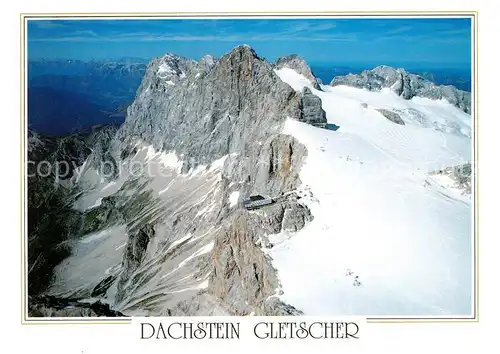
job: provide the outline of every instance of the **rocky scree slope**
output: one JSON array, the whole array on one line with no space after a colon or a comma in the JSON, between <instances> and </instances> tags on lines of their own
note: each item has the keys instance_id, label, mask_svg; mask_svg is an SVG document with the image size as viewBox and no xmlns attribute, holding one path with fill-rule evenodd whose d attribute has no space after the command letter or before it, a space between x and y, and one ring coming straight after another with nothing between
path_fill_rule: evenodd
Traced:
<instances>
[{"instance_id":1,"label":"rocky scree slope","mask_svg":"<svg viewBox=\"0 0 500 354\"><path fill-rule=\"evenodd\" d=\"M234 194L240 202L243 196L258 194L277 196L295 189L300 185L298 173L308 151L295 138L281 133L287 117L326 128L326 118L319 98L309 90L296 91L277 76L272 65L259 57L252 48L244 45L237 47L219 59L207 55L198 62L170 54L154 59L148 66L134 102L128 109L127 118L106 149L93 149L82 168L82 177L76 183L84 191L75 205L84 215L84 228L88 233L80 243L74 246L72 253L55 271L57 275L46 294L52 296L75 298L96 297L124 315L200 315L223 314L247 315L251 313L267 315L298 314L299 310L283 303L272 295L279 293L279 278L262 248L262 240L269 234L285 230L296 232L313 218L309 210L291 195L270 207L251 212L243 210L238 204L229 201ZM158 161L163 176L153 176L146 173L146 167ZM129 174L122 167L139 163L139 174ZM88 265L89 258L104 252L107 258ZM103 161L114 171L104 171Z\"/></svg>"},{"instance_id":2,"label":"rocky scree slope","mask_svg":"<svg viewBox=\"0 0 500 354\"><path fill-rule=\"evenodd\" d=\"M80 192L78 186L74 184L73 177L76 169L84 163L94 149L104 149L119 128L115 126L96 126L89 131L58 138L44 136L32 131L28 132L27 156L28 160L27 168L28 176L27 206L28 240L28 293L31 297L29 305L36 304L42 306L37 296L45 291L53 279L53 268L71 254L70 241L76 239L82 234L82 214L71 206ZM35 315L40 312L34 311Z\"/></svg>"}]
</instances>

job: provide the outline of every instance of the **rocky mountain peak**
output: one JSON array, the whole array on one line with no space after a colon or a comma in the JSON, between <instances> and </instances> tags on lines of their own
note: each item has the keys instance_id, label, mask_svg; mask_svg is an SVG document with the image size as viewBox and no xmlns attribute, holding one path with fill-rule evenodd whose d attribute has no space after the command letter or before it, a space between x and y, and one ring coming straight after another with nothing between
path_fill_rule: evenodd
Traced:
<instances>
[{"instance_id":1,"label":"rocky mountain peak","mask_svg":"<svg viewBox=\"0 0 500 354\"><path fill-rule=\"evenodd\" d=\"M198 69L202 71L204 73L208 73L213 67L217 63L218 59L215 57L211 55L204 55L200 60L197 65Z\"/></svg>"},{"instance_id":2,"label":"rocky mountain peak","mask_svg":"<svg viewBox=\"0 0 500 354\"><path fill-rule=\"evenodd\" d=\"M228 54L229 55L236 53L245 53L254 57L258 57L257 53L256 52L250 45L246 44L241 44L243 45L239 45L233 48Z\"/></svg>"},{"instance_id":3,"label":"rocky mountain peak","mask_svg":"<svg viewBox=\"0 0 500 354\"><path fill-rule=\"evenodd\" d=\"M157 72L158 77L162 79L168 80L173 79L181 79L185 78L186 74L191 70L196 63L192 60L183 57L168 53L159 59L153 64Z\"/></svg>"},{"instance_id":4,"label":"rocky mountain peak","mask_svg":"<svg viewBox=\"0 0 500 354\"><path fill-rule=\"evenodd\" d=\"M260 63L264 61L260 58L258 56L254 49L247 45L239 45L231 50L230 52L226 54L221 58L219 62L225 63L227 64L223 66L233 66L235 67L241 65L252 65L252 63L258 62Z\"/></svg>"},{"instance_id":5,"label":"rocky mountain peak","mask_svg":"<svg viewBox=\"0 0 500 354\"><path fill-rule=\"evenodd\" d=\"M278 58L274 64L276 69L288 68L293 70L310 80L313 85L313 87L319 90L321 89L318 80L314 75L312 71L304 59L299 56L295 54L290 55Z\"/></svg>"},{"instance_id":6,"label":"rocky mountain peak","mask_svg":"<svg viewBox=\"0 0 500 354\"><path fill-rule=\"evenodd\" d=\"M400 74L406 70L400 68L398 69L388 66L384 65L380 65L369 71L372 74L374 74L386 79Z\"/></svg>"},{"instance_id":7,"label":"rocky mountain peak","mask_svg":"<svg viewBox=\"0 0 500 354\"><path fill-rule=\"evenodd\" d=\"M233 152L245 150L247 146L263 138L264 134L279 133L281 126L287 117L299 119L303 116L300 92L296 92L278 77L271 64L260 58L252 48L244 44L234 48L218 60L209 56L203 57L198 64L180 57L169 55L156 59L150 64L133 104L129 107L127 119L118 132L115 145L124 146L132 139L138 139L154 145L155 149L170 151L174 150L188 160L187 167L209 162ZM157 74L163 65L168 65L161 74ZM122 148L118 147L115 156L119 156Z\"/></svg>"}]
</instances>

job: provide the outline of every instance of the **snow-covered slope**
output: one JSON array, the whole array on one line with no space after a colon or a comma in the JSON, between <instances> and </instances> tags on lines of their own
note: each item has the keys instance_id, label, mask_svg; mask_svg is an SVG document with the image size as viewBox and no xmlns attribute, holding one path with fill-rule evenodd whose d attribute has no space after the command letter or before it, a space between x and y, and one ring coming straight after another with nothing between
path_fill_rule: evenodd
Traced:
<instances>
[{"instance_id":1,"label":"snow-covered slope","mask_svg":"<svg viewBox=\"0 0 500 354\"><path fill-rule=\"evenodd\" d=\"M292 135L308 148L308 156L300 173L302 201L313 211L314 219L308 226L294 235L278 234L269 239L275 246L268 251L278 272L283 291L282 300L302 310L309 315L342 314L381 316L470 315L472 310L472 208L470 196L461 194L429 176L428 172L469 162L471 157L471 117L445 101L437 101L421 98L405 100L388 90L374 92L343 86L322 86L322 91L316 90L309 80L289 68L275 70L281 79L298 91L307 85L321 100L329 122L336 130L321 129L290 119L285 124L284 133ZM405 124L397 124L386 118L378 109L389 110L399 115Z\"/></svg>"}]
</instances>

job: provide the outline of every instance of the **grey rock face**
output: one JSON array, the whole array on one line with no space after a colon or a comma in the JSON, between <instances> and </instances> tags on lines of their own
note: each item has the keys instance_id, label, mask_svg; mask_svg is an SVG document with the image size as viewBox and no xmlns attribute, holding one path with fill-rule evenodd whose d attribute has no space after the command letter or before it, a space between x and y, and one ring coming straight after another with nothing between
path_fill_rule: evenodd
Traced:
<instances>
[{"instance_id":1,"label":"grey rock face","mask_svg":"<svg viewBox=\"0 0 500 354\"><path fill-rule=\"evenodd\" d=\"M185 75L179 75L177 70L167 79L175 84L164 86L164 79L156 74L158 63L150 64L133 104L129 108L128 117L114 139L114 155L118 156L134 137L153 144L156 149L168 151L174 150L184 158L186 169L201 164L206 164L229 153L244 151L265 132L269 134L279 132L286 116L297 119L301 118L300 95L288 85L282 82L274 72L271 65L257 56L249 46L238 46L212 65L209 59L202 66L209 71L202 76L198 70L190 71L196 64L176 59L179 66L183 66Z\"/></svg>"},{"instance_id":2,"label":"grey rock face","mask_svg":"<svg viewBox=\"0 0 500 354\"><path fill-rule=\"evenodd\" d=\"M247 150L231 159L225 164L223 172L223 180L228 186L231 181L239 181L237 187L241 195L249 196L255 194L264 194L272 196L277 196L284 192L290 191L297 187L300 183L299 172L304 159L307 154L306 148L294 138L288 135L276 134L268 136L266 132L262 132L262 136L249 146ZM227 193L230 193L231 188L227 187ZM224 196L227 198L229 194Z\"/></svg>"},{"instance_id":3,"label":"grey rock face","mask_svg":"<svg viewBox=\"0 0 500 354\"><path fill-rule=\"evenodd\" d=\"M301 120L309 124L322 128L326 128L327 126L326 112L322 109L322 102L320 98L312 93L308 87L304 87L302 93L302 102L303 114Z\"/></svg>"},{"instance_id":4,"label":"grey rock face","mask_svg":"<svg viewBox=\"0 0 500 354\"><path fill-rule=\"evenodd\" d=\"M264 311L267 315L272 316L298 316L303 315L303 312L292 306L283 302L276 297L272 297L264 303Z\"/></svg>"},{"instance_id":5,"label":"grey rock face","mask_svg":"<svg viewBox=\"0 0 500 354\"><path fill-rule=\"evenodd\" d=\"M123 300L124 293L123 289L126 283L141 264L144 258L146 250L150 240L155 234L154 227L147 225L136 232L130 235L127 244L122 263L122 271L117 286L117 290L116 301L119 302Z\"/></svg>"},{"instance_id":6,"label":"grey rock face","mask_svg":"<svg viewBox=\"0 0 500 354\"><path fill-rule=\"evenodd\" d=\"M296 55L290 55L288 56L281 57L276 60L274 65L276 69L287 68L295 70L298 73L310 80L314 88L321 90L320 84L320 80L316 78L307 63L300 56Z\"/></svg>"},{"instance_id":7,"label":"grey rock face","mask_svg":"<svg viewBox=\"0 0 500 354\"><path fill-rule=\"evenodd\" d=\"M284 231L295 232L303 228L312 218L309 209L301 205L292 197L282 197L274 204L252 212L239 209L225 218L227 220L220 232L215 235L215 245L211 254L212 264L210 281L208 291L233 314L242 315L252 312L263 315L272 315L285 311L286 305L278 301L267 303L267 299L274 294L279 287L279 281L270 260L260 248L270 246L265 240L267 235L274 234ZM276 135L269 138L254 155L250 153L249 158L244 160L237 165L228 164L225 168L224 175L227 180L238 180L245 181L238 187L243 195L262 194L278 197L282 192L292 191L300 185L298 174L304 158L307 152L304 146L290 136ZM244 161L249 161L247 166Z\"/></svg>"},{"instance_id":8,"label":"grey rock face","mask_svg":"<svg viewBox=\"0 0 500 354\"><path fill-rule=\"evenodd\" d=\"M471 194L471 185L472 167L470 163L461 165L448 167L442 170L435 171L430 175L442 175L450 177L454 182L454 187L463 190L463 194Z\"/></svg>"},{"instance_id":9,"label":"grey rock face","mask_svg":"<svg viewBox=\"0 0 500 354\"><path fill-rule=\"evenodd\" d=\"M201 76L202 75L207 74L213 67L216 63L217 63L218 59L210 55L205 55L205 56L201 58L197 65L197 69Z\"/></svg>"},{"instance_id":10,"label":"grey rock face","mask_svg":"<svg viewBox=\"0 0 500 354\"><path fill-rule=\"evenodd\" d=\"M155 151L174 152L182 162L182 170L165 168L168 173L161 177L152 177L144 172L137 179L126 175L114 176L113 191L103 197L100 205L84 212L90 232L106 231L102 239L114 257L103 263L101 271L85 275L90 279L75 278L73 270L88 260L77 253L58 274L57 283L52 288L53 294L73 294L73 288L79 287L78 296L99 295L125 314L176 315L213 314L296 314L300 312L276 299L270 300L279 288L279 280L270 260L261 248L266 235L282 232L297 232L313 218L310 211L295 200L283 197L279 202L255 212L248 212L239 206L229 205L230 194L237 191L242 197L254 194L265 194L275 197L294 190L300 185L299 172L308 150L293 137L280 133L287 117L320 126L326 123L320 99L309 91L297 92L279 78L270 64L263 60L248 46L239 46L218 60L207 56L196 62L170 55L153 60L149 65L134 102L129 108L127 119L110 142L89 157L90 167L103 160L111 160L121 167L133 162L141 162L140 169L151 163L151 144ZM211 163L225 155L222 168L211 171ZM97 175L94 188L102 188L101 175ZM90 190L80 201L102 191ZM73 281L75 285L67 288L67 279ZM90 255L104 251L91 249ZM88 176L97 174L91 169ZM95 205L83 202L78 205Z\"/></svg>"},{"instance_id":11,"label":"grey rock face","mask_svg":"<svg viewBox=\"0 0 500 354\"><path fill-rule=\"evenodd\" d=\"M112 136L116 133L117 127L111 126L100 126L86 132L57 138L42 136L29 130L28 135L28 183L27 201L28 207L28 240L29 246L28 263L29 267L28 276L29 283L28 290L30 294L37 294L45 290L52 279L54 267L70 254L69 240L77 238L80 234L84 224L84 215L72 208L72 204L75 199L77 190L70 182L76 167L82 165L92 152L104 143L106 136ZM37 173L37 165L43 161L50 162L50 170L42 171L45 175Z\"/></svg>"},{"instance_id":12,"label":"grey rock face","mask_svg":"<svg viewBox=\"0 0 500 354\"><path fill-rule=\"evenodd\" d=\"M389 88L394 92L405 99L410 99L417 96L432 99L445 99L455 106L467 113L471 113L471 94L465 91L459 90L452 86L437 85L432 82L427 80L420 76L406 72L404 69L397 69L387 66L379 66L371 70L366 70L357 75L351 74L335 77L330 84L332 86L344 85L366 89L372 91L377 91L383 88Z\"/></svg>"},{"instance_id":13,"label":"grey rock face","mask_svg":"<svg viewBox=\"0 0 500 354\"><path fill-rule=\"evenodd\" d=\"M394 123L401 125L405 125L405 122L401 119L400 115L394 112L384 109L376 109L376 110L389 120L393 122Z\"/></svg>"},{"instance_id":14,"label":"grey rock face","mask_svg":"<svg viewBox=\"0 0 500 354\"><path fill-rule=\"evenodd\" d=\"M214 249L212 253L212 268L210 280L209 292L228 306L235 315L245 315L255 311L259 315L275 315L279 313L299 314L300 312L276 299L269 300L279 287L279 280L269 258L261 249L261 238L267 234L277 233L281 231L298 231L304 226L306 221L312 220L312 216L307 208L295 202L278 204L252 213L240 210L229 219L229 225L216 235Z\"/></svg>"},{"instance_id":15,"label":"grey rock face","mask_svg":"<svg viewBox=\"0 0 500 354\"><path fill-rule=\"evenodd\" d=\"M248 46L239 46L218 60L208 57L188 68L182 78L179 74L167 90L156 84L157 76L146 75L136 98L129 110L129 115L114 140L114 156L118 156L133 144L135 138L152 144L155 148L167 151L175 150L185 162L184 171L229 154L236 154L236 158L226 162L222 172L223 184L223 200L229 197L231 183L236 183L241 194L248 195L259 193L275 195L292 190L300 184L298 173L307 150L292 137L280 134L285 118L290 117L319 126L326 125L325 113L321 108L321 100L307 89L302 93L296 92L275 74L271 65L262 59ZM270 261L255 243L263 233L300 230L312 217L308 209L293 202L278 204L266 209L265 214L250 214L239 209L233 214L223 207L218 216L219 223L229 220L227 225L214 234L215 244L211 256L210 281L207 293L195 296L191 305L183 304L171 309L169 313L207 309L206 301L216 301L220 307L233 314L247 314L257 309L262 314L276 312L279 305L275 304L264 307L265 300L276 292L279 282Z\"/></svg>"},{"instance_id":16,"label":"grey rock face","mask_svg":"<svg viewBox=\"0 0 500 354\"><path fill-rule=\"evenodd\" d=\"M296 203L291 203L288 208L285 208L283 216L282 225L282 230L290 232L296 232L300 230L305 226L306 222L312 221L312 216L308 208L300 204Z\"/></svg>"},{"instance_id":17,"label":"grey rock face","mask_svg":"<svg viewBox=\"0 0 500 354\"><path fill-rule=\"evenodd\" d=\"M227 303L236 315L241 315L250 313L256 305L273 293L279 284L274 270L261 250L255 245L257 225L244 214L234 216L228 229L217 235L213 253L214 257L209 290L216 297Z\"/></svg>"},{"instance_id":18,"label":"grey rock face","mask_svg":"<svg viewBox=\"0 0 500 354\"><path fill-rule=\"evenodd\" d=\"M117 168L115 159L111 155L109 152L109 147L112 140L116 134L118 127L116 126L110 126L102 129L96 130L92 137L92 141L89 143L92 147L92 151L89 157L88 162L89 166L93 166L94 167L105 175L115 174L117 173L116 168ZM113 171L107 170L112 169Z\"/></svg>"}]
</instances>

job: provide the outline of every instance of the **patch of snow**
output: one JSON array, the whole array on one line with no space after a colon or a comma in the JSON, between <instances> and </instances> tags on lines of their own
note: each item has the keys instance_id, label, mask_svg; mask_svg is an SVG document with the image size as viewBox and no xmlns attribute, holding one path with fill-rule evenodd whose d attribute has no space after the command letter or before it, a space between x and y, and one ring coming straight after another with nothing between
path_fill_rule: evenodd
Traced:
<instances>
[{"instance_id":1,"label":"patch of snow","mask_svg":"<svg viewBox=\"0 0 500 354\"><path fill-rule=\"evenodd\" d=\"M84 238L79 241L81 243L87 244L106 236L110 234L110 230L108 229L98 232L94 233L92 233L88 235Z\"/></svg>"},{"instance_id":2,"label":"patch of snow","mask_svg":"<svg viewBox=\"0 0 500 354\"><path fill-rule=\"evenodd\" d=\"M226 155L212 162L210 165L209 171L212 172L217 170L221 170L223 167L225 162L228 157L228 155Z\"/></svg>"},{"instance_id":3,"label":"patch of snow","mask_svg":"<svg viewBox=\"0 0 500 354\"><path fill-rule=\"evenodd\" d=\"M120 245L115 248L115 251L117 251L126 246L128 244L126 242Z\"/></svg>"},{"instance_id":4,"label":"patch of snow","mask_svg":"<svg viewBox=\"0 0 500 354\"><path fill-rule=\"evenodd\" d=\"M146 155L145 160L148 162L155 162L160 163L163 167L167 167L172 169L179 173L180 173L184 162L179 159L174 151L170 152L159 151L155 150L152 145L143 146L143 150L146 150Z\"/></svg>"},{"instance_id":5,"label":"patch of snow","mask_svg":"<svg viewBox=\"0 0 500 354\"><path fill-rule=\"evenodd\" d=\"M211 211L215 208L216 204L217 203L210 203L205 207L201 209L197 212L196 217L201 216Z\"/></svg>"},{"instance_id":6,"label":"patch of snow","mask_svg":"<svg viewBox=\"0 0 500 354\"><path fill-rule=\"evenodd\" d=\"M102 188L103 191L106 190L111 187L117 184L116 183L115 181L111 181Z\"/></svg>"},{"instance_id":7,"label":"patch of snow","mask_svg":"<svg viewBox=\"0 0 500 354\"><path fill-rule=\"evenodd\" d=\"M179 290L172 291L168 292L171 294L176 293L181 293L181 292L197 290L205 289L207 288L209 284L209 280L207 279L205 280L199 284L193 287L183 289Z\"/></svg>"},{"instance_id":8,"label":"patch of snow","mask_svg":"<svg viewBox=\"0 0 500 354\"><path fill-rule=\"evenodd\" d=\"M229 203L231 208L237 205L237 204L239 197L240 194L239 191L235 191L231 193L229 197Z\"/></svg>"},{"instance_id":9,"label":"patch of snow","mask_svg":"<svg viewBox=\"0 0 500 354\"><path fill-rule=\"evenodd\" d=\"M289 84L293 89L297 91L301 91L305 87L312 89L314 88L310 80L303 76L304 75L298 74L295 70L288 68L284 68L273 71L279 76L281 80Z\"/></svg>"},{"instance_id":10,"label":"patch of snow","mask_svg":"<svg viewBox=\"0 0 500 354\"><path fill-rule=\"evenodd\" d=\"M86 209L86 210L90 210L97 207L101 205L102 201L102 199L104 198L100 197L95 201L95 203L91 205L87 208Z\"/></svg>"},{"instance_id":11,"label":"patch of snow","mask_svg":"<svg viewBox=\"0 0 500 354\"><path fill-rule=\"evenodd\" d=\"M158 68L157 74L175 74L175 71L166 63L162 63Z\"/></svg>"},{"instance_id":12,"label":"patch of snow","mask_svg":"<svg viewBox=\"0 0 500 354\"><path fill-rule=\"evenodd\" d=\"M214 241L211 242L201 248L190 256L186 258L186 259L179 263L179 267L181 267L188 263L191 260L197 257L207 253L211 252L214 246Z\"/></svg>"},{"instance_id":13,"label":"patch of snow","mask_svg":"<svg viewBox=\"0 0 500 354\"><path fill-rule=\"evenodd\" d=\"M161 190L157 193L160 195L168 191L173 184L174 184L175 180L173 178L167 185L164 189Z\"/></svg>"},{"instance_id":14,"label":"patch of snow","mask_svg":"<svg viewBox=\"0 0 500 354\"><path fill-rule=\"evenodd\" d=\"M169 250L180 244L185 241L192 237L192 235L193 234L189 233L179 239L172 242L169 247L168 250Z\"/></svg>"},{"instance_id":15,"label":"patch of snow","mask_svg":"<svg viewBox=\"0 0 500 354\"><path fill-rule=\"evenodd\" d=\"M167 277L171 275L176 272L183 267L191 260L197 257L210 252L213 248L214 244L214 240L208 244L202 247L198 250L179 263L176 268L175 268L166 274L161 277L162 279ZM170 249L172 246L168 248ZM181 240L179 243L182 242Z\"/></svg>"},{"instance_id":16,"label":"patch of snow","mask_svg":"<svg viewBox=\"0 0 500 354\"><path fill-rule=\"evenodd\" d=\"M182 168L183 164L183 162L179 160L175 152L171 152L169 153L161 153L159 156L159 160L163 165L163 166L172 168L179 172Z\"/></svg>"},{"instance_id":17,"label":"patch of snow","mask_svg":"<svg viewBox=\"0 0 500 354\"><path fill-rule=\"evenodd\" d=\"M197 289L204 289L208 288L209 284L209 279L206 279L198 285Z\"/></svg>"}]
</instances>

